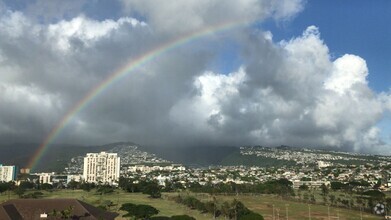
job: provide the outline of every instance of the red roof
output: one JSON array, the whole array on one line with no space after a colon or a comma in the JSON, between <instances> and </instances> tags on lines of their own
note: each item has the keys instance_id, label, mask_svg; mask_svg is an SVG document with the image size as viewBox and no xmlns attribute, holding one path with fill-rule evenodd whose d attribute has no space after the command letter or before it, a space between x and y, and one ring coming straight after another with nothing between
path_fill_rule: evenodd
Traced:
<instances>
[{"instance_id":1,"label":"red roof","mask_svg":"<svg viewBox=\"0 0 391 220\"><path fill-rule=\"evenodd\" d=\"M0 204L0 220L13 220L26 219L30 220L41 219L41 214L47 214L47 219L61 219L61 211L67 210L71 210L70 219L84 219L88 220L103 219L115 219L118 215L117 213L109 212L103 210L81 201L76 199L13 199ZM57 217L54 215L57 214Z\"/></svg>"}]
</instances>

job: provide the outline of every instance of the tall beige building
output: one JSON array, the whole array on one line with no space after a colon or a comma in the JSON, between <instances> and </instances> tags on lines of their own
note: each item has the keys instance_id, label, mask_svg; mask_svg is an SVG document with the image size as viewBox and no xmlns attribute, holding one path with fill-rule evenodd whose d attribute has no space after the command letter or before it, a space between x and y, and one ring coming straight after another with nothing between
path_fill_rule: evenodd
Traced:
<instances>
[{"instance_id":1,"label":"tall beige building","mask_svg":"<svg viewBox=\"0 0 391 220\"><path fill-rule=\"evenodd\" d=\"M83 177L85 181L90 183L105 184L116 185L119 179L120 169L120 159L116 153L110 153L102 152L100 153L87 153L86 157L84 157L84 162Z\"/></svg>"}]
</instances>

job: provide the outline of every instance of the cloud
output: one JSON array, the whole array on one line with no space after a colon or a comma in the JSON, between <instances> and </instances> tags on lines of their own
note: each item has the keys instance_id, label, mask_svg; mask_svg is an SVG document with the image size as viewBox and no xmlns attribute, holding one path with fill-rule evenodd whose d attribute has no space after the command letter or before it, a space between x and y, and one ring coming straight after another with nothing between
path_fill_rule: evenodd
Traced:
<instances>
[{"instance_id":1,"label":"cloud","mask_svg":"<svg viewBox=\"0 0 391 220\"><path fill-rule=\"evenodd\" d=\"M367 84L366 78L368 74L367 66L365 60L357 56L348 54L334 61L334 69L331 76L327 80L325 83L325 88L332 90L342 95L350 90L352 86L356 84L360 84L365 85Z\"/></svg>"},{"instance_id":2,"label":"cloud","mask_svg":"<svg viewBox=\"0 0 391 220\"><path fill-rule=\"evenodd\" d=\"M280 42L273 42L272 33L245 25L240 28L228 30L223 34L216 33L166 51L112 84L74 116L56 139L57 143L100 144L123 140L128 140L153 146L246 145L253 144L271 146L283 144L296 146L317 147L332 146L358 151L374 152L390 148L381 139L381 130L376 126L391 108L391 95L387 93L377 94L368 87L368 68L364 59L356 55L346 54L334 60L317 27L309 26L300 36ZM252 23L268 18L281 20L290 19L303 9L302 1L223 1L189 1L185 4L169 1L157 5L155 1L124 1L128 15L117 19L94 19L83 13L73 13L70 18L44 22L36 21L25 11L16 11L5 7L0 17L0 104L0 135L2 142L40 142L71 108L95 87L122 66L148 54L186 32L235 20ZM218 45L222 41L233 42L238 48L241 66L227 74L210 69L210 64L221 58Z\"/></svg>"},{"instance_id":3,"label":"cloud","mask_svg":"<svg viewBox=\"0 0 391 220\"><path fill-rule=\"evenodd\" d=\"M152 25L154 29L163 32L173 33L175 34L192 31L206 27L228 22L250 23L272 17L276 19L289 19L295 15L303 9L303 1L299 0L267 1L269 0L245 0L241 1L229 0L204 0L178 1L171 0L167 1L141 0L121 0L124 6L126 11L132 14L137 14L146 19L148 23Z\"/></svg>"},{"instance_id":4,"label":"cloud","mask_svg":"<svg viewBox=\"0 0 391 220\"><path fill-rule=\"evenodd\" d=\"M77 40L85 46L90 48L94 42L98 41L101 37L106 37L112 32L126 25L133 27L140 26L145 26L146 24L135 19L127 17L121 18L116 21L112 20L105 20L101 22L94 20L89 19L83 16L79 16L69 21L62 21L58 23L49 25L47 30L48 40L53 42L57 42L57 46L59 50L65 51L71 49L72 41Z\"/></svg>"},{"instance_id":5,"label":"cloud","mask_svg":"<svg viewBox=\"0 0 391 220\"><path fill-rule=\"evenodd\" d=\"M155 42L149 34L150 32L146 25L134 19L126 17L115 20L96 21L83 16L76 17L69 21L62 21L51 24L40 24L28 19L22 12L15 12L8 10L0 18L0 37L4 40L0 41L0 60L1 64L0 75L3 90L0 94L1 110L0 117L23 122L24 119L29 119L23 123L13 123L11 130L17 131L28 130L32 131L28 137L23 136L24 132L20 132L20 139L26 139L23 141L39 141L61 118L69 109L91 89L127 60L154 46ZM61 104L61 108L57 108L58 105L48 105L44 103L52 103L47 99L55 99ZM3 142L15 141L14 137L10 139L4 134ZM29 123L31 118L42 124ZM40 111L33 111L39 103ZM38 134L34 134L33 130L40 130ZM144 42L144 45L139 44L140 40ZM50 118L51 114L56 119ZM11 128L5 122L6 127Z\"/></svg>"},{"instance_id":6,"label":"cloud","mask_svg":"<svg viewBox=\"0 0 391 220\"><path fill-rule=\"evenodd\" d=\"M298 146L326 146L339 147L359 151L375 151L388 147L380 139L379 130L376 126L384 113L383 102L370 89L367 85L366 77L368 72L365 62L362 58L352 55L345 55L333 61L330 57L328 48L321 39L317 27L311 26L304 31L303 35L287 42L282 42L276 45L267 35L260 34L244 42L249 48L246 55L249 63L236 72L226 75L216 73L206 72L194 81L194 86L197 91L190 97L185 97L172 109L171 116L176 123L183 127L193 127L192 132L205 132L204 136L211 139L224 140L222 144L232 143L236 144L245 143L272 145L288 144ZM189 111L192 118L185 117Z\"/></svg>"},{"instance_id":7,"label":"cloud","mask_svg":"<svg viewBox=\"0 0 391 220\"><path fill-rule=\"evenodd\" d=\"M38 21L48 23L55 21L58 21L64 19L68 19L77 16L82 13L82 8L87 4L87 0L69 0L65 1L57 0L36 0L30 4L26 5L25 14L31 18L37 19Z\"/></svg>"},{"instance_id":8,"label":"cloud","mask_svg":"<svg viewBox=\"0 0 391 220\"><path fill-rule=\"evenodd\" d=\"M0 10L9 10L22 12L28 19L41 24L49 24L59 22L63 20L70 20L76 17L83 15L100 21L108 19L113 19L117 20L122 14L120 9L122 6L119 0L110 1L102 0L68 0L64 1L60 0L32 0L28 1L20 0L0 0Z\"/></svg>"},{"instance_id":9,"label":"cloud","mask_svg":"<svg viewBox=\"0 0 391 220\"><path fill-rule=\"evenodd\" d=\"M0 103L2 107L0 123L0 136L2 140L16 142L21 142L20 138L22 137L29 141L40 141L43 137L45 130L51 127L61 115L57 114L58 110L62 108L62 104L56 95L48 94L34 86L20 86L0 83Z\"/></svg>"}]
</instances>

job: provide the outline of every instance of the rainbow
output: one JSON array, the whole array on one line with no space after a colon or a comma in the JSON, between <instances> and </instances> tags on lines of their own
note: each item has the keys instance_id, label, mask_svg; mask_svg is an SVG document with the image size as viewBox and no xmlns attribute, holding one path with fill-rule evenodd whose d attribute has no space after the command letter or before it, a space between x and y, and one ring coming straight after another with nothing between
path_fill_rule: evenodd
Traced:
<instances>
[{"instance_id":1,"label":"rainbow","mask_svg":"<svg viewBox=\"0 0 391 220\"><path fill-rule=\"evenodd\" d=\"M40 145L29 161L27 167L33 170L44 154L50 145L67 125L73 117L83 110L96 97L107 89L111 85L118 81L137 68L160 56L165 53L199 38L238 27L246 23L238 21L230 22L204 28L197 31L186 34L165 43L135 58L130 60L123 66L107 76L103 81L93 88L69 110L53 128Z\"/></svg>"}]
</instances>

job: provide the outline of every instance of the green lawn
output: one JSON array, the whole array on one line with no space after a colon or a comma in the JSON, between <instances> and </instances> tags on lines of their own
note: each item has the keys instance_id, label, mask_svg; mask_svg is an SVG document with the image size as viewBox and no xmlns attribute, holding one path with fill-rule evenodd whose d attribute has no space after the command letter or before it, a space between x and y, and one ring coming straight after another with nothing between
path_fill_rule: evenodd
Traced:
<instances>
[{"instance_id":1,"label":"green lawn","mask_svg":"<svg viewBox=\"0 0 391 220\"><path fill-rule=\"evenodd\" d=\"M347 220L360 219L360 211L332 207L328 207L323 205L318 205L310 204L310 208L308 204L299 202L280 199L281 197L273 195L261 195L257 196L249 195L229 196L219 195L216 197L220 204L225 201L231 201L235 198L245 204L245 206L254 211L263 215L265 219L273 220L273 206L274 208L274 215L276 219L286 220L286 211L288 211L288 219L296 219L300 220L309 219L309 208L311 211L311 220L320 219L328 220L328 211L330 214L330 219L345 219ZM192 195L203 201L212 200L211 195L201 193ZM384 218L366 213L362 213L362 219L384 219Z\"/></svg>"},{"instance_id":2,"label":"green lawn","mask_svg":"<svg viewBox=\"0 0 391 220\"><path fill-rule=\"evenodd\" d=\"M40 191L44 193L44 198L75 198L84 201L93 205L98 206L105 203L105 201L109 200L118 205L112 207L111 211L119 212L122 216L123 212L118 211L118 208L124 203L147 204L152 206L156 208L160 211L159 215L166 216L179 215L186 214L195 218L202 220L211 219L213 216L202 214L195 210L192 210L182 205L176 203L170 200L164 194L162 199L150 199L147 195L139 193L127 193L121 190L117 190L116 192L110 194L100 195L96 194L95 191L87 192L80 190L57 190L52 192ZM8 199L8 195L9 194L5 193L0 196L0 202L4 202ZM15 194L11 193L9 198L18 198ZM120 216L118 219L122 219Z\"/></svg>"},{"instance_id":3,"label":"green lawn","mask_svg":"<svg viewBox=\"0 0 391 220\"><path fill-rule=\"evenodd\" d=\"M195 210L192 210L182 205L175 203L171 198L178 195L178 193L164 193L162 199L151 199L146 195L138 193L127 193L121 190L118 190L111 194L99 195L94 191L88 192L81 190L57 190L52 192L42 191L44 194L44 198L75 198L87 202L96 206L103 204L108 200L112 201L116 206L111 207L111 211L118 211L119 206L124 203L147 204L152 206L160 210L159 215L168 216L186 214L192 216L200 220L212 219L212 215L202 214ZM267 219L273 219L273 206L274 210L275 219L286 219L286 209L288 209L288 215L289 219L309 219L309 208L307 204L291 201L283 200L277 196L271 195L249 196L251 195L228 196L220 195L216 197L219 204L225 201L231 201L235 198L244 203L250 209L263 215ZM337 219L338 215L340 219L360 219L360 212L352 210L330 207L330 219ZM311 219L328 219L328 207L320 205L311 205ZM10 198L18 198L12 193L3 193L0 197L0 203ZM191 194L202 200L212 200L211 196L207 194ZM363 213L363 219L382 219L380 217ZM188 193L181 193L183 195ZM122 219L120 216L118 219Z\"/></svg>"},{"instance_id":4,"label":"green lawn","mask_svg":"<svg viewBox=\"0 0 391 220\"><path fill-rule=\"evenodd\" d=\"M247 207L256 212L262 213L265 219L272 219L273 213L273 205L274 207L276 217L277 211L281 219L286 219L286 209L288 209L288 215L289 219L309 219L309 208L311 211L311 219L328 219L328 207L321 205L310 205L297 202L283 200L278 197L270 195L262 195L260 196L239 196L238 200L242 201ZM352 210L329 207L330 214L330 218L336 220L339 215L339 219L360 219L360 212ZM363 219L382 219L377 216L367 214L363 212Z\"/></svg>"}]
</instances>

